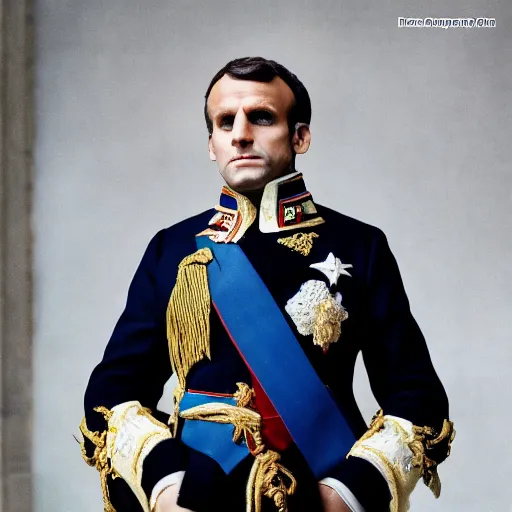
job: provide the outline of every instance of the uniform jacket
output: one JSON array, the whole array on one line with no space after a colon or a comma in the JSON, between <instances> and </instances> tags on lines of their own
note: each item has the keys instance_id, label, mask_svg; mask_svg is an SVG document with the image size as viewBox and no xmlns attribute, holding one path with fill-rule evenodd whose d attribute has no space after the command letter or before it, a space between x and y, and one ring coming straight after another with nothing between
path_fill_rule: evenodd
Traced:
<instances>
[{"instance_id":1,"label":"uniform jacket","mask_svg":"<svg viewBox=\"0 0 512 512\"><path fill-rule=\"evenodd\" d=\"M357 439L368 430L355 401L352 386L356 358L361 351L374 396L385 413L407 419L416 425L429 425L439 431L448 413L447 396L432 364L423 335L412 315L396 261L381 230L320 205L316 205L319 216L326 220L323 224L299 230L318 234L308 257L276 242L294 231L262 233L254 221L238 243L272 294L318 375L330 389ZM157 233L150 242L137 269L130 287L126 304L106 348L103 358L91 375L85 396L86 425L93 431L104 431L105 419L92 409L100 405L108 408L134 399L155 412L164 385L172 373L166 336L166 308L176 280L178 265L183 258L196 251L195 236L206 228L215 211L208 210ZM199 512L215 509L245 511L245 485L251 465L245 460L228 477L214 460L185 446L179 436L159 443L145 459L142 480L143 489L149 496L154 485L164 476L179 471L185 471L179 499L180 506ZM319 279L320 275L310 264L324 261L331 252L343 262L352 264L351 276L339 280L338 287L350 317L342 323L342 337L325 352L312 343L311 336L301 336L283 307L306 280ZM192 368L187 377L188 389L234 394L237 382L251 383L250 373L212 308L210 320L211 332L211 360L203 359ZM351 457L342 460L331 476L344 483L356 496L367 512L389 509L390 494L385 480L376 468L366 460ZM283 452L283 462L297 478L298 488L290 503L290 512L321 510L316 483L297 448L293 444ZM109 483L112 502L118 512L141 510L122 478ZM445 457L446 448L440 448L429 456L440 462Z\"/></svg>"}]
</instances>

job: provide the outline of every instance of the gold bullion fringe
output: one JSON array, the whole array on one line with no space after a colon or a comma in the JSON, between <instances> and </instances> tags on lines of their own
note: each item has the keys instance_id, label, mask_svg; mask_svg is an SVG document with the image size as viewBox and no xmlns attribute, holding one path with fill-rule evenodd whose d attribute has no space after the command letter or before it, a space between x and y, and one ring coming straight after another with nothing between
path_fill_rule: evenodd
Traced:
<instances>
[{"instance_id":1,"label":"gold bullion fringe","mask_svg":"<svg viewBox=\"0 0 512 512\"><path fill-rule=\"evenodd\" d=\"M321 346L323 350L327 350L330 344L338 341L341 334L341 323L348 318L348 314L344 308L339 304L332 297L328 297L315 307L317 313L313 328L313 341L315 345Z\"/></svg>"},{"instance_id":2,"label":"gold bullion fringe","mask_svg":"<svg viewBox=\"0 0 512 512\"><path fill-rule=\"evenodd\" d=\"M191 367L205 356L210 358L210 298L206 266L214 258L209 248L203 248L184 258L179 265L176 283L170 297L167 310L167 336L172 367L177 376L181 389L185 389L185 379Z\"/></svg>"},{"instance_id":3,"label":"gold bullion fringe","mask_svg":"<svg viewBox=\"0 0 512 512\"><path fill-rule=\"evenodd\" d=\"M319 237L319 234L313 232L309 233L302 233L300 232L288 237L278 239L277 242L304 256L308 256L313 246L313 239Z\"/></svg>"},{"instance_id":4,"label":"gold bullion fringe","mask_svg":"<svg viewBox=\"0 0 512 512\"><path fill-rule=\"evenodd\" d=\"M93 432L88 429L85 418L83 418L79 427L83 436L93 443L96 447L92 457L87 456L85 445L85 441L80 442L81 453L84 460L89 466L94 467L99 471L104 505L104 512L117 512L111 503L107 482L107 476L111 473L114 479L119 476L110 465L107 454L107 448L106 444L107 430L101 433L97 432ZM112 415L111 411L104 407L97 407L93 410L103 415L107 423Z\"/></svg>"}]
</instances>

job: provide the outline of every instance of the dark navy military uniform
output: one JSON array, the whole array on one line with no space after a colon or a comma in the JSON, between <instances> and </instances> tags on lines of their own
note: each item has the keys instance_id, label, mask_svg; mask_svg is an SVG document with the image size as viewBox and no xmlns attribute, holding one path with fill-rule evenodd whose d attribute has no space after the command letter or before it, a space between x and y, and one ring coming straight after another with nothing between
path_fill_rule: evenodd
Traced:
<instances>
[{"instance_id":1,"label":"dark navy military uniform","mask_svg":"<svg viewBox=\"0 0 512 512\"><path fill-rule=\"evenodd\" d=\"M387 414L407 419L416 425L429 425L439 431L448 413L447 396L434 370L422 333L411 313L397 265L382 231L317 204L318 213L326 222L300 231L318 233L311 251L306 257L276 242L284 233L262 233L255 222L237 242L266 285L294 332L298 341L321 379L330 390L357 439L369 429L360 413L353 395L352 383L356 357L361 350L374 396ZM136 400L155 412L164 385L172 374L166 335L166 308L176 280L178 265L182 259L196 250L195 236L205 228L215 211L209 210L161 231L151 240L130 286L126 307L118 321L101 362L92 373L85 397L86 424L93 431L105 430L105 419L92 408L99 406L109 408L126 401ZM156 483L165 476L178 471L185 471L178 502L180 506L199 512L215 509L238 512L245 510L245 486L251 466L250 458L245 460L228 476L212 458L183 445L178 432L177 438L165 440L156 446L144 461L142 485L148 496ZM351 277L340 281L338 287L350 317L342 324L342 337L325 352L312 343L311 336L301 336L283 307L306 280L318 278L318 272L308 265L324 260L332 252L343 261L352 263ZM192 368L187 377L188 389L230 394L235 392L237 382L251 383L251 375L213 309L211 315L211 360L203 359ZM390 496L386 482L377 469L365 460L352 457L342 460L330 476L345 484L354 494L367 512L389 510ZM292 443L282 454L284 464L294 475L298 482L297 491L289 500L289 512L322 510L316 482L297 447ZM112 503L119 512L140 510L140 506L121 478L109 483ZM429 455L440 463L445 456L446 447L440 446ZM284 375L282 386L288 386Z\"/></svg>"}]
</instances>

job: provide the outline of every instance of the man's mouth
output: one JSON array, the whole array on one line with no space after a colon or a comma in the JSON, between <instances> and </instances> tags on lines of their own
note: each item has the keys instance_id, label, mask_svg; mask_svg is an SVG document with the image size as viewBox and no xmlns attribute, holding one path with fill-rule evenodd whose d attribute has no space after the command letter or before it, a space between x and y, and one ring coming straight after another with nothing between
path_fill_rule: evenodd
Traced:
<instances>
[{"instance_id":1,"label":"man's mouth","mask_svg":"<svg viewBox=\"0 0 512 512\"><path fill-rule=\"evenodd\" d=\"M256 155L237 155L230 160L230 162L233 162L243 160L251 160L260 159L262 158Z\"/></svg>"}]
</instances>

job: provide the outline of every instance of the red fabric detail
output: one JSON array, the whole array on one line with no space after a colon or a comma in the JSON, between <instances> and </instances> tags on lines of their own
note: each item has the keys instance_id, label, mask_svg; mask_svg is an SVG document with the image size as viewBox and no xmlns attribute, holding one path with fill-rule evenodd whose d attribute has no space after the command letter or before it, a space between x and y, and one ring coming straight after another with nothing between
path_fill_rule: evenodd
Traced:
<instances>
[{"instance_id":1,"label":"red fabric detail","mask_svg":"<svg viewBox=\"0 0 512 512\"><path fill-rule=\"evenodd\" d=\"M251 375L253 388L255 392L255 405L262 418L262 436L264 444L275 451L281 452L287 448L293 441L284 423L278 414L269 398L261 386L258 380L249 368Z\"/></svg>"},{"instance_id":2,"label":"red fabric detail","mask_svg":"<svg viewBox=\"0 0 512 512\"><path fill-rule=\"evenodd\" d=\"M239 349L236 342L224 321L214 301L211 302L217 313L220 320L233 344L249 370L251 375L253 388L255 392L255 397L256 407L262 418L262 437L266 446L277 451L281 451L287 448L293 441L293 440L282 420L250 367L243 354Z\"/></svg>"},{"instance_id":3,"label":"red fabric detail","mask_svg":"<svg viewBox=\"0 0 512 512\"><path fill-rule=\"evenodd\" d=\"M208 391L195 390L189 389L187 391L190 393L201 394L214 396L225 397L233 397L233 394L220 393Z\"/></svg>"},{"instance_id":4,"label":"red fabric detail","mask_svg":"<svg viewBox=\"0 0 512 512\"><path fill-rule=\"evenodd\" d=\"M302 209L301 205L296 205L296 222L297 224L301 223L302 219Z\"/></svg>"}]
</instances>

